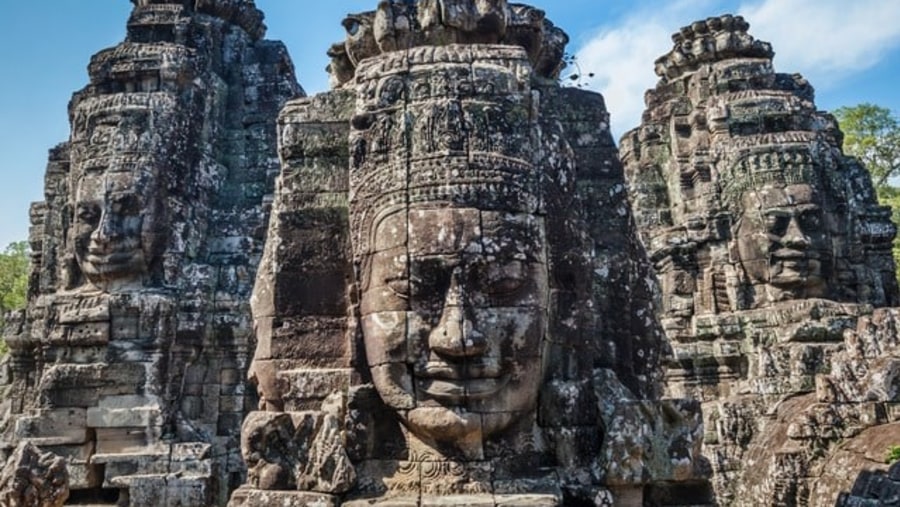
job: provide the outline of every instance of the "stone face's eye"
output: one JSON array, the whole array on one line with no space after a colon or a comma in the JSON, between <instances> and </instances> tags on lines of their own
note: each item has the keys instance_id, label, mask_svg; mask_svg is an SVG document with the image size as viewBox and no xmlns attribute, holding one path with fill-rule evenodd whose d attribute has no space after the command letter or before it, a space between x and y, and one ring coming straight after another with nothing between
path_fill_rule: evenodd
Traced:
<instances>
[{"instance_id":1,"label":"stone face's eye","mask_svg":"<svg viewBox=\"0 0 900 507\"><path fill-rule=\"evenodd\" d=\"M805 232L817 232L821 230L822 224L822 219L820 211L816 209L809 209L811 210L806 210L801 213L798 218L801 229Z\"/></svg>"},{"instance_id":2,"label":"stone face's eye","mask_svg":"<svg viewBox=\"0 0 900 507\"><path fill-rule=\"evenodd\" d=\"M393 293L399 297L404 299L408 299L409 295L409 280L405 278L396 278L392 279L386 280L386 285Z\"/></svg>"},{"instance_id":3,"label":"stone face's eye","mask_svg":"<svg viewBox=\"0 0 900 507\"><path fill-rule=\"evenodd\" d=\"M76 213L77 218L81 221L89 223L95 223L99 217L99 209L97 205L92 203L81 203L77 206Z\"/></svg>"},{"instance_id":4,"label":"stone face's eye","mask_svg":"<svg viewBox=\"0 0 900 507\"><path fill-rule=\"evenodd\" d=\"M766 229L771 234L782 236L786 232L791 219L790 215L780 212L771 212L766 215Z\"/></svg>"},{"instance_id":5,"label":"stone face's eye","mask_svg":"<svg viewBox=\"0 0 900 507\"><path fill-rule=\"evenodd\" d=\"M129 216L134 215L138 215L140 211L140 205L139 200L136 195L130 194L132 195L126 195L120 196L114 199L111 209L116 214Z\"/></svg>"},{"instance_id":6,"label":"stone face's eye","mask_svg":"<svg viewBox=\"0 0 900 507\"><path fill-rule=\"evenodd\" d=\"M524 284L525 278L525 267L521 261L513 261L512 262L500 264L489 264L481 269L481 278L480 283L484 291L489 294L496 295L503 295L512 293L519 289Z\"/></svg>"}]
</instances>

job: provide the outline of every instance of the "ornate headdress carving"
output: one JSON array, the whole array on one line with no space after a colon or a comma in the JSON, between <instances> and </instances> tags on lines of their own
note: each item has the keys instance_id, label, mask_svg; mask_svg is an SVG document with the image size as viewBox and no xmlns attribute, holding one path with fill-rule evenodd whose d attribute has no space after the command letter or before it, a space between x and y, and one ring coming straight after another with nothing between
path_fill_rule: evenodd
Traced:
<instances>
[{"instance_id":1,"label":"ornate headdress carving","mask_svg":"<svg viewBox=\"0 0 900 507\"><path fill-rule=\"evenodd\" d=\"M564 66L563 58L568 36L545 17L545 12L530 6L519 4L508 4L506 0L423 0L415 2L381 1L377 10L348 16L343 23L347 36L345 41L334 44L327 53L332 59L329 69L336 86L351 81L358 67L364 59L395 51L400 51L418 47L435 47L453 44L502 44L524 48L536 76L556 79Z\"/></svg>"},{"instance_id":2,"label":"ornate headdress carving","mask_svg":"<svg viewBox=\"0 0 900 507\"><path fill-rule=\"evenodd\" d=\"M745 192L771 186L781 186L799 184L807 184L819 188L823 182L823 176L819 173L825 168L818 167L808 145L787 145L779 147L767 145L760 145L743 153L719 175L723 205L735 211L741 207L741 197Z\"/></svg>"},{"instance_id":3,"label":"ornate headdress carving","mask_svg":"<svg viewBox=\"0 0 900 507\"><path fill-rule=\"evenodd\" d=\"M473 78L472 66L482 54L484 46L459 46L448 52L411 51L400 72L390 70L392 54L367 61L365 72L371 79L359 78L359 89L375 91L358 104L351 137L354 154L350 175L350 222L355 254L360 255L369 252L372 231L380 218L409 206L433 204L437 206L465 206L525 213L538 213L542 206L540 187L542 178L532 159L536 150L530 149L533 139L529 117L531 95L520 91L528 88L527 57L522 49L503 48L507 58L495 61L495 70L505 67L506 79L484 84ZM466 71L457 76L449 76L440 88L432 87L423 80L428 74L416 73L416 67L431 65L437 58ZM490 122L480 121L493 114ZM503 135L495 130L502 127Z\"/></svg>"},{"instance_id":4,"label":"ornate headdress carving","mask_svg":"<svg viewBox=\"0 0 900 507\"><path fill-rule=\"evenodd\" d=\"M725 15L717 17L711 17L684 27L672 36L674 47L670 52L655 61L655 73L663 79L674 79L685 73L695 69L700 65L730 58L742 57L770 59L775 55L770 43L757 40L747 33L750 25L740 16Z\"/></svg>"}]
</instances>

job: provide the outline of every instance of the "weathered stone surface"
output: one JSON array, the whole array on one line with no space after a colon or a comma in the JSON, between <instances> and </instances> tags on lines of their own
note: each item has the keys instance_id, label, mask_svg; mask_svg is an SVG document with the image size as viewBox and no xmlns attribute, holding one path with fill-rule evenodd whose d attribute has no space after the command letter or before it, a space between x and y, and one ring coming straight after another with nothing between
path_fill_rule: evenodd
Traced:
<instances>
[{"instance_id":1,"label":"weathered stone surface","mask_svg":"<svg viewBox=\"0 0 900 507\"><path fill-rule=\"evenodd\" d=\"M68 476L64 459L51 453L43 453L31 443L24 442L19 445L6 462L0 474L0 505L23 507L61 507L69 496Z\"/></svg>"},{"instance_id":2,"label":"weathered stone surface","mask_svg":"<svg viewBox=\"0 0 900 507\"><path fill-rule=\"evenodd\" d=\"M380 2L375 11L349 15L342 23L347 33L346 42L334 44L327 53L332 59L329 69L333 86L347 85L358 71L357 67L362 60L382 54L417 47L438 46L452 44L501 44L522 47L536 75L555 80L564 66L563 58L568 36L547 19L542 10L524 4L508 4L506 0L463 1L459 0L428 0L416 2Z\"/></svg>"},{"instance_id":3,"label":"weathered stone surface","mask_svg":"<svg viewBox=\"0 0 900 507\"><path fill-rule=\"evenodd\" d=\"M878 206L869 176L858 162L841 153L842 136L833 117L816 109L812 87L801 76L776 73L772 66L772 47L749 36L744 19L728 15L692 23L673 36L674 49L655 62L660 84L648 92L643 124L623 137L621 146L633 209L642 240L655 266L662 303L657 314L673 346L665 385L669 395L693 397L703 402L705 434L703 451L713 469L717 501L723 505L832 505L862 463L842 456L843 448L864 432L886 430L888 405L896 399L896 310L881 308L899 303L890 245L896 231L885 208Z\"/></svg>"},{"instance_id":4,"label":"weathered stone surface","mask_svg":"<svg viewBox=\"0 0 900 507\"><path fill-rule=\"evenodd\" d=\"M332 414L309 412L252 412L245 420L242 431L241 451L248 468L248 484L255 489L268 490L284 490L291 489L340 495L350 489L355 481L355 471L344 450L339 419Z\"/></svg>"},{"instance_id":5,"label":"weathered stone surface","mask_svg":"<svg viewBox=\"0 0 900 507\"><path fill-rule=\"evenodd\" d=\"M346 39L329 49L334 90L304 99L283 46L264 40L263 17L251 0L135 0L126 41L92 58L89 84L71 100L71 140L50 151L44 201L31 207L32 283L26 310L9 318L4 334L12 353L0 370L3 386L0 451L13 454L2 477L1 502L59 506L69 488L77 504L95 500L134 506L208 506L229 500L233 506L489 505L873 505L896 497L899 471L875 463L897 438L900 300L889 248L895 231L859 163L843 156L834 119L815 110L812 88L801 77L774 73L770 44L754 40L741 17L725 16L691 24L673 37L675 48L655 63L661 84L649 92L644 125L624 137L620 164L601 95L558 85L567 38L539 9L502 0L431 0L379 3L375 10L345 18Z\"/></svg>"},{"instance_id":6,"label":"weathered stone surface","mask_svg":"<svg viewBox=\"0 0 900 507\"><path fill-rule=\"evenodd\" d=\"M636 237L627 202L623 172L609 132L605 105L599 94L560 88L557 79L566 37L532 7L497 1L381 2L377 10L345 18L346 41L331 48L334 91L289 102L279 117L281 170L252 301L258 343L250 371L261 396L260 410L245 420L241 449L250 469L247 484L233 495L231 505L296 504L318 501L338 505L629 505L642 499L644 487L677 483L701 502L709 489L698 461L702 429L698 403L681 400L660 400L664 331L652 317L651 267ZM309 453L324 442L333 464Z\"/></svg>"},{"instance_id":7,"label":"weathered stone surface","mask_svg":"<svg viewBox=\"0 0 900 507\"><path fill-rule=\"evenodd\" d=\"M45 201L32 207L32 274L27 309L6 332L11 349L8 410L3 413L1 446L6 453L24 440L51 449L79 448L67 457L75 500L104 499L131 505L222 505L246 472L238 454L241 419L256 398L245 382L250 357L251 323L249 296L264 242L268 208L277 171L276 115L284 102L302 94L283 44L263 40L265 28L252 0L134 1L125 42L95 54L88 68L90 81L70 102L70 140L51 151L45 179Z\"/></svg>"}]
</instances>

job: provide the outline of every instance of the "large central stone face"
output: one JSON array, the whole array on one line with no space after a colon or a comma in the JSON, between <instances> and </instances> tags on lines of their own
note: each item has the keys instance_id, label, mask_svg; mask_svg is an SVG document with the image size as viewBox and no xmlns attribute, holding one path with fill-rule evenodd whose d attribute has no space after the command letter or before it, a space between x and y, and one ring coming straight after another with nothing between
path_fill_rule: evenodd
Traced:
<instances>
[{"instance_id":1,"label":"large central stone face","mask_svg":"<svg viewBox=\"0 0 900 507\"><path fill-rule=\"evenodd\" d=\"M430 440L466 442L495 434L515 420L534 413L543 370L541 361L547 333L549 292L546 236L538 192L540 175L532 160L536 151L528 118L532 103L525 71L529 66L525 53L508 47L460 46L455 51L436 54L414 53L403 70L394 70L399 54L389 54L364 62L357 75L357 105L350 138L354 155L350 175L350 204L353 247L358 258L362 329L371 375L382 399L399 413L409 429Z\"/></svg>"},{"instance_id":2,"label":"large central stone face","mask_svg":"<svg viewBox=\"0 0 900 507\"><path fill-rule=\"evenodd\" d=\"M564 505L575 502L636 502L647 488L656 498L671 495L670 480L699 500L706 496L702 471L694 461L700 430L696 403L659 399L661 337L650 308L648 265L637 245L601 96L559 86L557 81L566 37L535 8L505 2L442 1L381 3L376 11L351 15L344 21L348 38L330 49L335 90L287 104L280 117L281 174L253 300L258 345L250 372L260 391L261 407L244 421L242 451L249 470L247 484L232 495L232 506L254 506L276 501L300 505L318 501L333 505Z\"/></svg>"},{"instance_id":3,"label":"large central stone face","mask_svg":"<svg viewBox=\"0 0 900 507\"><path fill-rule=\"evenodd\" d=\"M386 404L399 412L407 425L426 439L466 441L498 433L513 420L534 412L543 375L542 360L547 331L548 279L545 246L539 238L543 238L543 221L530 215L510 215L470 208L414 208L385 217L374 230L379 248L362 261L368 264L368 273L362 275L361 313L366 355L375 386ZM407 231L416 241L408 250L405 236L397 239L397 231ZM482 228L496 232L486 244L481 234ZM525 245L523 239L537 245Z\"/></svg>"}]
</instances>

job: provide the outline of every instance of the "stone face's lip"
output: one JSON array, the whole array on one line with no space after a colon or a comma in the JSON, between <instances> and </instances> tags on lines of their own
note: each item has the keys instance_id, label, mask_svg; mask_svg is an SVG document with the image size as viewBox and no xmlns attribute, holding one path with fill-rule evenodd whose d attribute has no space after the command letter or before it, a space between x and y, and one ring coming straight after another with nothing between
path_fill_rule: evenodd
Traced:
<instances>
[{"instance_id":1,"label":"stone face's lip","mask_svg":"<svg viewBox=\"0 0 900 507\"><path fill-rule=\"evenodd\" d=\"M493 361L479 361L477 362L467 362L460 364L449 364L441 362L430 362L426 364L424 370L416 372L417 376L430 379L445 380L495 379L501 377L503 373L500 365Z\"/></svg>"},{"instance_id":2,"label":"stone face's lip","mask_svg":"<svg viewBox=\"0 0 900 507\"><path fill-rule=\"evenodd\" d=\"M772 259L776 261L789 261L793 260L816 259L819 257L814 251L786 249L780 249L772 253Z\"/></svg>"},{"instance_id":3,"label":"stone face's lip","mask_svg":"<svg viewBox=\"0 0 900 507\"><path fill-rule=\"evenodd\" d=\"M87 256L85 260L94 265L112 265L129 263L135 257L135 253L132 249L131 251L125 251L102 254L98 254L92 253Z\"/></svg>"},{"instance_id":4,"label":"stone face's lip","mask_svg":"<svg viewBox=\"0 0 900 507\"><path fill-rule=\"evenodd\" d=\"M440 379L418 379L419 388L430 397L441 402L451 404L459 404L469 400L475 400L487 398L502 390L509 381L509 374L496 378L486 378L450 380Z\"/></svg>"}]
</instances>

